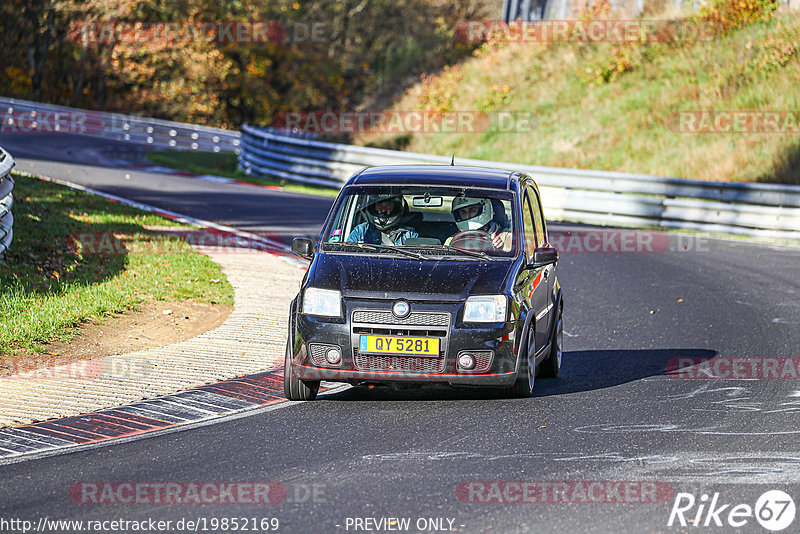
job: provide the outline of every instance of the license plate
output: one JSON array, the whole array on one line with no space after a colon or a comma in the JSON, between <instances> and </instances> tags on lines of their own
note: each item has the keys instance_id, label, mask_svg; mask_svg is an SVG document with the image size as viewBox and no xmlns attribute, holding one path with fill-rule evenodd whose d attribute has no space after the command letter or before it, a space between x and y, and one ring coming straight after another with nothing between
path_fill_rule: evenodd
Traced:
<instances>
[{"instance_id":1,"label":"license plate","mask_svg":"<svg viewBox=\"0 0 800 534\"><path fill-rule=\"evenodd\" d=\"M393 336L361 335L359 353L402 354L427 357L439 357L439 338L432 338Z\"/></svg>"}]
</instances>

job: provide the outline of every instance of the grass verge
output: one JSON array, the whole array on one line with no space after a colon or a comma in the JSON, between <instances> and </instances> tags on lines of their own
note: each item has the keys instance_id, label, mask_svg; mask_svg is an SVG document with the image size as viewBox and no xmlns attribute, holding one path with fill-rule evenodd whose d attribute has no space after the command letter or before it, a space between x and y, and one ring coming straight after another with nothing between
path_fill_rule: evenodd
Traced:
<instances>
[{"instance_id":1,"label":"grass verge","mask_svg":"<svg viewBox=\"0 0 800 534\"><path fill-rule=\"evenodd\" d=\"M183 151L165 150L149 152L147 156L148 160L158 165L202 175L206 174L219 176L244 181L255 184L279 187L287 191L305 194L334 197L338 194L338 189L309 185L295 184L284 181L250 176L238 169L238 158L236 154L229 152L213 152L195 151L191 152Z\"/></svg>"},{"instance_id":2,"label":"grass verge","mask_svg":"<svg viewBox=\"0 0 800 534\"><path fill-rule=\"evenodd\" d=\"M706 180L800 184L800 143L796 128L800 96L800 14L788 13L727 29L708 40L680 38L668 42L628 43L577 42L553 43L499 41L486 43L468 60L424 79L395 104L394 109L441 111L466 110L489 114L508 112L534 117L533 124L522 122L506 130L488 129L448 134L364 134L356 140L360 144L451 156L552 166L643 173ZM743 126L741 130L723 134L681 129L680 114L730 112L776 112L787 116L780 133L765 133ZM721 0L712 4L739 8L747 3Z\"/></svg>"},{"instance_id":3,"label":"grass verge","mask_svg":"<svg viewBox=\"0 0 800 534\"><path fill-rule=\"evenodd\" d=\"M164 226L186 228L167 219L27 175L15 173L14 240L0 268L0 356L22 351L42 351L41 343L53 340L66 341L74 335L76 326L87 320L100 321L112 314L135 308L146 300L193 300L233 305L233 289L218 265L183 241L166 236L151 228ZM108 237L119 245L113 253L99 254L100 248L81 247L85 240L74 238L80 234ZM130 243L148 245L145 253Z\"/></svg>"}]
</instances>

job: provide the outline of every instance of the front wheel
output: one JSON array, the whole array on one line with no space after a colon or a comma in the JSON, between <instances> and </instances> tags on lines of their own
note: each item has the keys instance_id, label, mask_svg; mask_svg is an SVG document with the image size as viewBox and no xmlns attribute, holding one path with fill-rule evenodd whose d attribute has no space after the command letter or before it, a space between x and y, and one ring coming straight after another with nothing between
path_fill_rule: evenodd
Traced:
<instances>
[{"instance_id":1,"label":"front wheel","mask_svg":"<svg viewBox=\"0 0 800 534\"><path fill-rule=\"evenodd\" d=\"M551 348L547 359L543 361L540 367L541 377L553 378L558 376L562 362L563 348L563 307L560 306L555 329L551 341Z\"/></svg>"},{"instance_id":2,"label":"front wheel","mask_svg":"<svg viewBox=\"0 0 800 534\"><path fill-rule=\"evenodd\" d=\"M284 381L284 392L286 399L294 401L300 401L313 400L316 398L320 385L320 381L303 381L295 377L291 367L292 360L291 337L288 338L285 358Z\"/></svg>"},{"instance_id":3,"label":"front wheel","mask_svg":"<svg viewBox=\"0 0 800 534\"><path fill-rule=\"evenodd\" d=\"M517 377L515 384L506 391L508 396L514 398L527 398L531 396L533 391L536 372L535 359L529 355L529 348L527 342L520 346L520 351L524 351L523 354L526 358L526 362L521 362L525 367L525 374ZM530 340L532 337L529 332L528 339Z\"/></svg>"}]
</instances>

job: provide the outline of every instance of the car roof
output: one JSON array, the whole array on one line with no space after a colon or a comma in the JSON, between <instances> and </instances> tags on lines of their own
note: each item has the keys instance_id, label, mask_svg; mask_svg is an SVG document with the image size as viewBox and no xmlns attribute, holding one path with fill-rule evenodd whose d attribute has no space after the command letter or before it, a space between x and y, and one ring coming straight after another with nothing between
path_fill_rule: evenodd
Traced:
<instances>
[{"instance_id":1,"label":"car roof","mask_svg":"<svg viewBox=\"0 0 800 534\"><path fill-rule=\"evenodd\" d=\"M512 181L518 180L519 174L515 172L504 169L468 166L432 165L390 165L386 166L367 167L352 177L345 185L402 185L423 183L432 185L478 187L507 190L512 189Z\"/></svg>"}]
</instances>

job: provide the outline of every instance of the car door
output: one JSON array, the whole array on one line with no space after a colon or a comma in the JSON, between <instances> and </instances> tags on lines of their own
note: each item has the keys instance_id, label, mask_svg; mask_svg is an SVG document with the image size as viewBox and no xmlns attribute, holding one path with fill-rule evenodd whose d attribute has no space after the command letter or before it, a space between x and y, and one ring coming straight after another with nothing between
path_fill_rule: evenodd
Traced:
<instances>
[{"instance_id":1,"label":"car door","mask_svg":"<svg viewBox=\"0 0 800 534\"><path fill-rule=\"evenodd\" d=\"M531 356L548 342L547 331L539 325L543 319L536 319L547 307L549 301L547 283L545 277L546 268L528 269L526 273L527 296L526 300L533 317L529 326L535 330L535 336L528 338L534 342L528 345ZM529 264L533 261L534 252L539 242L536 230L536 225L534 217L532 190L527 186L524 191L522 207L523 214L523 230L525 238L525 247L527 260Z\"/></svg>"},{"instance_id":2,"label":"car door","mask_svg":"<svg viewBox=\"0 0 800 534\"><path fill-rule=\"evenodd\" d=\"M536 324L537 336L537 349L542 347L549 342L549 334L557 311L554 307L552 294L555 277L555 264L549 264L541 269L542 279L538 288L541 299L536 301L537 309ZM533 217L533 223L536 236L536 248L544 248L549 246L546 230L546 225L539 195L537 189L528 185L527 190Z\"/></svg>"}]
</instances>

